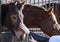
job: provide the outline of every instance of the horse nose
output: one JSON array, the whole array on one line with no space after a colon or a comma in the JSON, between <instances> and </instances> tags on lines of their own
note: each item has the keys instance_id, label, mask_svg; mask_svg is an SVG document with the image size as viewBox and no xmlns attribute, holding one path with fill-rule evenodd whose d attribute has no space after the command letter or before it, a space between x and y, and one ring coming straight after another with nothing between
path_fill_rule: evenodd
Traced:
<instances>
[{"instance_id":1,"label":"horse nose","mask_svg":"<svg viewBox=\"0 0 60 42\"><path fill-rule=\"evenodd\" d=\"M23 40L23 36L22 34L19 39L16 40L18 41L22 41Z\"/></svg>"},{"instance_id":2,"label":"horse nose","mask_svg":"<svg viewBox=\"0 0 60 42\"><path fill-rule=\"evenodd\" d=\"M23 35L21 35L20 38L21 42L23 39Z\"/></svg>"}]
</instances>

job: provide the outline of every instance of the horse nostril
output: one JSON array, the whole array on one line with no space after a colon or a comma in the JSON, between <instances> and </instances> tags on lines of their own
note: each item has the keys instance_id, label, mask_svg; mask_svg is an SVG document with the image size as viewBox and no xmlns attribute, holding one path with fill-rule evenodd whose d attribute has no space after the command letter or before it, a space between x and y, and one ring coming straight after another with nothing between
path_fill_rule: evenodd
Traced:
<instances>
[{"instance_id":1,"label":"horse nostril","mask_svg":"<svg viewBox=\"0 0 60 42\"><path fill-rule=\"evenodd\" d=\"M23 36L21 35L19 39L16 40L18 41L22 41L23 40Z\"/></svg>"},{"instance_id":2,"label":"horse nostril","mask_svg":"<svg viewBox=\"0 0 60 42\"><path fill-rule=\"evenodd\" d=\"M20 38L21 42L23 39L23 35L21 35Z\"/></svg>"}]
</instances>

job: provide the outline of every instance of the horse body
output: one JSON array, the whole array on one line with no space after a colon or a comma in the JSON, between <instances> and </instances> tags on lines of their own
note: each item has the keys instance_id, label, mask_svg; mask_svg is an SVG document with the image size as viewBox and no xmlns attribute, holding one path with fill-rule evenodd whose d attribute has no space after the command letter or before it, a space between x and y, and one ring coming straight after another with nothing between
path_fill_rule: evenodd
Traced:
<instances>
[{"instance_id":1,"label":"horse body","mask_svg":"<svg viewBox=\"0 0 60 42\"><path fill-rule=\"evenodd\" d=\"M53 27L53 23L50 21L48 17L50 16L46 14L50 14L47 12L45 12L45 9L35 6L29 5L25 5L25 7L23 11L24 18L24 22L27 27L36 27L41 28L41 30L45 33L50 36L55 35L59 35L60 33L58 30L54 30Z\"/></svg>"}]
</instances>

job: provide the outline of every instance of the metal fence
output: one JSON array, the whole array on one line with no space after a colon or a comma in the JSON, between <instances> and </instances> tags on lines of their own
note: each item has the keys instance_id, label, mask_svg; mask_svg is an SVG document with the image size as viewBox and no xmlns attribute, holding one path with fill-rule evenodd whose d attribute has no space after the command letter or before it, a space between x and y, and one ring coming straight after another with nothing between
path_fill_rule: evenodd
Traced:
<instances>
[{"instance_id":1,"label":"metal fence","mask_svg":"<svg viewBox=\"0 0 60 42\"><path fill-rule=\"evenodd\" d=\"M26 0L26 3L31 4L35 4L33 5L39 6L44 5L48 3L60 3L60 0Z\"/></svg>"},{"instance_id":2,"label":"metal fence","mask_svg":"<svg viewBox=\"0 0 60 42\"><path fill-rule=\"evenodd\" d=\"M27 4L32 4L37 6L40 7L48 3L60 3L60 0L25 0L25 1ZM13 39L12 35L10 31L5 31L5 30L3 32L0 32L0 42L16 42L16 39L15 38ZM41 32L39 28L35 28L35 29L31 28L29 29L31 31L39 34L44 36L43 32ZM0 4L6 4L7 3L13 2L17 0L2 0L0 1ZM1 25L1 5L0 5L0 25ZM26 39L26 42L29 42L29 40L28 40L29 38ZM18 0L19 2L24 1L24 0ZM48 8L47 5L45 6L45 8ZM52 6L54 6L54 4ZM50 4L49 7L50 7ZM1 31L1 29L0 30ZM57 6L57 5L56 5ZM28 36L27 36L28 37ZM25 42L25 41L24 42Z\"/></svg>"}]
</instances>

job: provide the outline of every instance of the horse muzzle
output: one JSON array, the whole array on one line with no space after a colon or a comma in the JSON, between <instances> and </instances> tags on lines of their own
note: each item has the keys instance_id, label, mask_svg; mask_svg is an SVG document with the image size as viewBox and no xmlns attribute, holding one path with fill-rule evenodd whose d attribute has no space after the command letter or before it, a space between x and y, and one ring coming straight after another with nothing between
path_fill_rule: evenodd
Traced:
<instances>
[{"instance_id":1,"label":"horse muzzle","mask_svg":"<svg viewBox=\"0 0 60 42\"><path fill-rule=\"evenodd\" d=\"M21 41L25 39L26 35L23 30L18 30L20 31L14 31L15 33L15 35L18 41Z\"/></svg>"}]
</instances>

